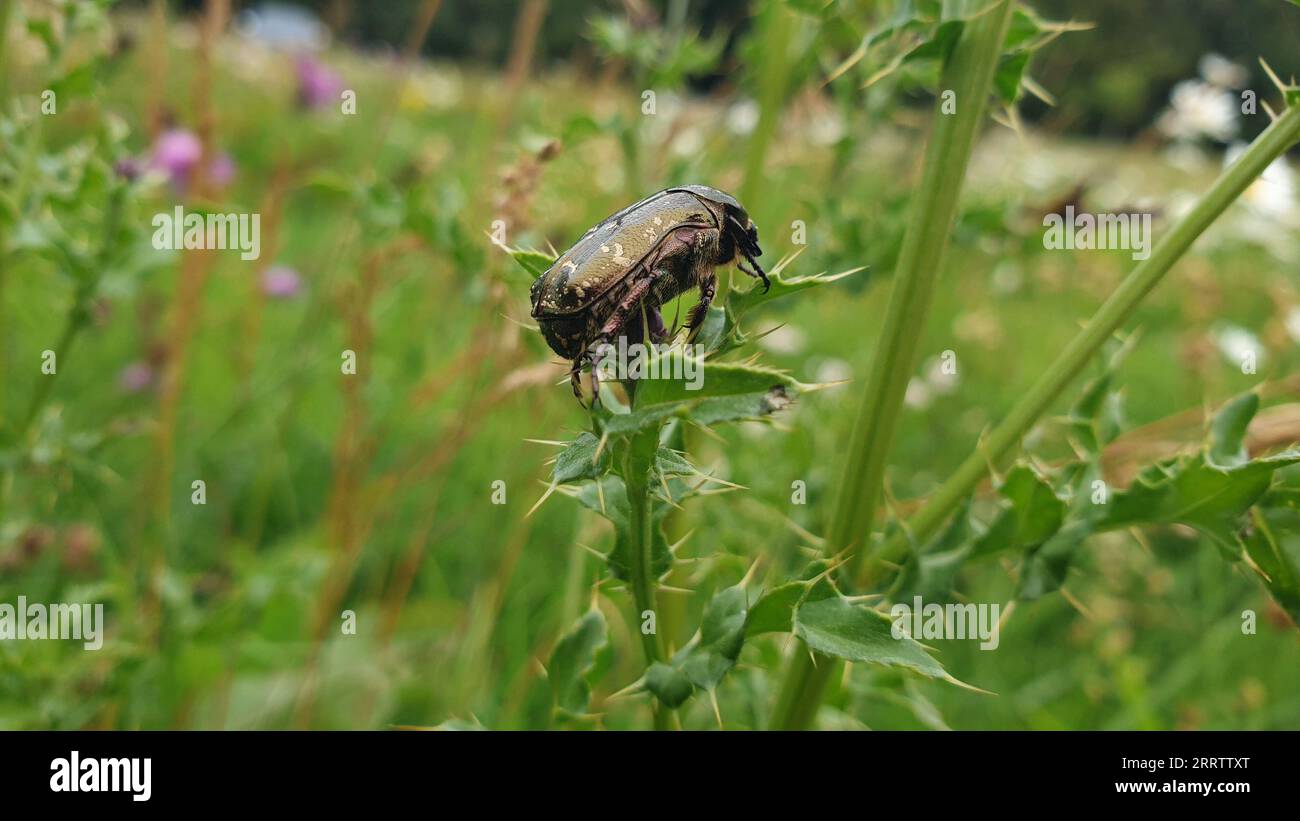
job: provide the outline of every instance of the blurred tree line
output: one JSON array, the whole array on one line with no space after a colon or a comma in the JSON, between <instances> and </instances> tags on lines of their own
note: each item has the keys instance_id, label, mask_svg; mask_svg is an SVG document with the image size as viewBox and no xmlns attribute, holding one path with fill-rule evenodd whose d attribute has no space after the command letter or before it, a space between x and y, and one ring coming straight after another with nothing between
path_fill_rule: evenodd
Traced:
<instances>
[{"instance_id":1,"label":"blurred tree line","mask_svg":"<svg viewBox=\"0 0 1300 821\"><path fill-rule=\"evenodd\" d=\"M1097 25L1092 31L1071 34L1043 50L1032 69L1035 78L1059 96L1054 110L1032 99L1025 100L1025 116L1055 130L1115 137L1131 137L1149 126L1176 82L1196 76L1199 58L1213 51L1244 66L1250 73L1249 87L1266 99L1272 88L1257 61L1263 55L1284 78L1300 71L1300 6L1284 0L1033 0L1030 4L1047 19L1091 21ZM706 37L719 32L727 37L721 64L735 59L738 40L748 25L752 6L765 0L548 0L535 58L543 64L574 62L587 66L599 59L587 35L592 17L623 11L634 27L658 25L683 14ZM503 65L510 48L516 19L525 0L443 0L424 48L428 56L491 67ZM367 48L401 48L421 0L278 0L314 10L343 41ZM706 91L721 75L697 77L698 88ZM203 0L187 0L174 4L183 11L199 7ZM803 0L779 0L803 9L821 5ZM235 0L236 9L258 7L261 3Z\"/></svg>"}]
</instances>

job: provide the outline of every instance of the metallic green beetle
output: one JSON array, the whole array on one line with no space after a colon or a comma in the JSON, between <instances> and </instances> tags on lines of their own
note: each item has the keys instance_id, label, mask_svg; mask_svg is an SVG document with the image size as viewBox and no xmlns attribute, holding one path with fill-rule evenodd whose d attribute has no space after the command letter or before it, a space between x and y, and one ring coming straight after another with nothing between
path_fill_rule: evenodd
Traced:
<instances>
[{"instance_id":1,"label":"metallic green beetle","mask_svg":"<svg viewBox=\"0 0 1300 821\"><path fill-rule=\"evenodd\" d=\"M532 313L552 350L573 363L570 373L575 394L581 398L580 374L584 364L590 364L594 391L598 394L596 350L623 335L631 341L659 342L668 336L659 307L692 287L699 287L700 299L686 325L692 333L704 321L716 289L715 267L735 262L744 273L762 280L766 291L771 282L754 258L761 255L757 230L744 208L730 194L702 185L686 185L663 190L614 214L592 228L533 283L531 289ZM641 328L643 310L648 328ZM753 267L747 270L741 256Z\"/></svg>"}]
</instances>

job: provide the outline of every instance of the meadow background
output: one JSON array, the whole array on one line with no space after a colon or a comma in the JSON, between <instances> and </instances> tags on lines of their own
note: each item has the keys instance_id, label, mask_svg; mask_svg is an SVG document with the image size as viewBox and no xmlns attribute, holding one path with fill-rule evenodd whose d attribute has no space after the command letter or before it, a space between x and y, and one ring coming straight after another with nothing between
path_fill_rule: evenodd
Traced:
<instances>
[{"instance_id":1,"label":"meadow background","mask_svg":"<svg viewBox=\"0 0 1300 821\"><path fill-rule=\"evenodd\" d=\"M586 424L564 375L528 318L528 276L487 236L502 219L510 246L564 249L602 217L673 182L700 182L738 194L760 228L765 264L802 249L790 272L867 270L765 309L746 329L762 333L763 361L819 383L863 379L879 327L932 105L933 70L875 55L834 76L864 37L900 3L749 1L307 3L319 24L251 3L7 2L0 79L0 601L104 601L109 635L97 653L72 642L0 642L0 728L221 728L546 727L553 719L544 663L558 638L594 600L611 625L610 671L594 694L595 727L645 727L646 699L619 693L641 673L625 595L601 582L609 525L559 494L525 516L545 490L553 448L525 441L569 438ZM1182 2L1034 2L1044 18L1092 23L1036 53L1029 71L1042 91L995 115L981 136L888 476L891 504L904 512L931 491L1014 402L1134 263L1127 251L1045 251L1041 218L1068 202L1088 211L1152 210L1157 236L1214 179L1228 154L1267 125L1267 113L1241 114L1241 90L1271 95L1260 56L1285 78L1297 73L1300 8L1281 0ZM1092 541L1060 593L1015 608L993 653L968 642L940 642L946 669L995 696L859 665L821 717L822 727L1075 729L1300 728L1300 633L1249 573L1228 567L1200 537L1178 528ZM1145 460L1200 441L1207 409L1261 385L1267 402L1249 440L1260 451L1300 439L1300 211L1291 152L1228 211L1137 313L1138 342L1117 371L1127 432L1107 449L1107 476L1122 485ZM804 396L771 425L749 424L692 442L697 464L744 488L672 514L669 536L688 537L668 584L697 594L661 593L660 629L670 646L687 641L709 591L736 583L761 555L766 567L796 567L826 521L859 391L851 384ZM174 208L261 213L261 256L153 249L150 219ZM763 727L786 642L752 642L718 695L726 728ZM965 570L958 587L971 601L1008 601L1015 586L1009 566L995 563ZM717 726L709 701L699 698L681 716L687 727ZM957 353L958 376L940 373L941 352ZM1242 635L1245 609L1260 613L1257 634ZM1050 461L1055 421L1036 432ZM41 373L44 350L57 352L57 376ZM342 351L357 353L356 375L340 373ZM793 481L807 483L807 505L791 504ZM57 112L41 114L43 90L57 91ZM342 611L355 612L356 635L342 633Z\"/></svg>"}]
</instances>

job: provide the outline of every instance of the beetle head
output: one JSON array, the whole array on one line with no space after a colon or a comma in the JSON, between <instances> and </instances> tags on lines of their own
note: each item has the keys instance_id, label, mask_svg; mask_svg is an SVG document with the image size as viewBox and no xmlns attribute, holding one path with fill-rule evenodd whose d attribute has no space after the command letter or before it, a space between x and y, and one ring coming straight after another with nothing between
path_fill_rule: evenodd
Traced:
<instances>
[{"instance_id":1,"label":"beetle head","mask_svg":"<svg viewBox=\"0 0 1300 821\"><path fill-rule=\"evenodd\" d=\"M728 205L726 209L727 213L728 232L739 255L744 257L752 267L752 271L746 270L743 265L738 266L744 271L763 280L764 292L771 286L767 276L755 258L763 254L759 245L757 228L742 207Z\"/></svg>"},{"instance_id":2,"label":"beetle head","mask_svg":"<svg viewBox=\"0 0 1300 821\"><path fill-rule=\"evenodd\" d=\"M759 244L757 228L742 207L727 205L726 210L726 216L729 232L738 249L744 256L752 258L763 255Z\"/></svg>"}]
</instances>

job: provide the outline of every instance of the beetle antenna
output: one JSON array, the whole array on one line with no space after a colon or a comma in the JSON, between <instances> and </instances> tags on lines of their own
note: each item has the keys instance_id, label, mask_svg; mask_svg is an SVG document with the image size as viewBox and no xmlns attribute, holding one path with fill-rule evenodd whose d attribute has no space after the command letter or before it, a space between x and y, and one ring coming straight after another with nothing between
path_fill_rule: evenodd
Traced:
<instances>
[{"instance_id":1,"label":"beetle antenna","mask_svg":"<svg viewBox=\"0 0 1300 821\"><path fill-rule=\"evenodd\" d=\"M759 264L754 258L753 253L759 249L751 241L745 229L733 215L728 214L728 219L735 227L733 234L736 247L754 269L750 271L738 264L739 268L750 276L756 276L762 280L765 294L770 288L770 279Z\"/></svg>"}]
</instances>

